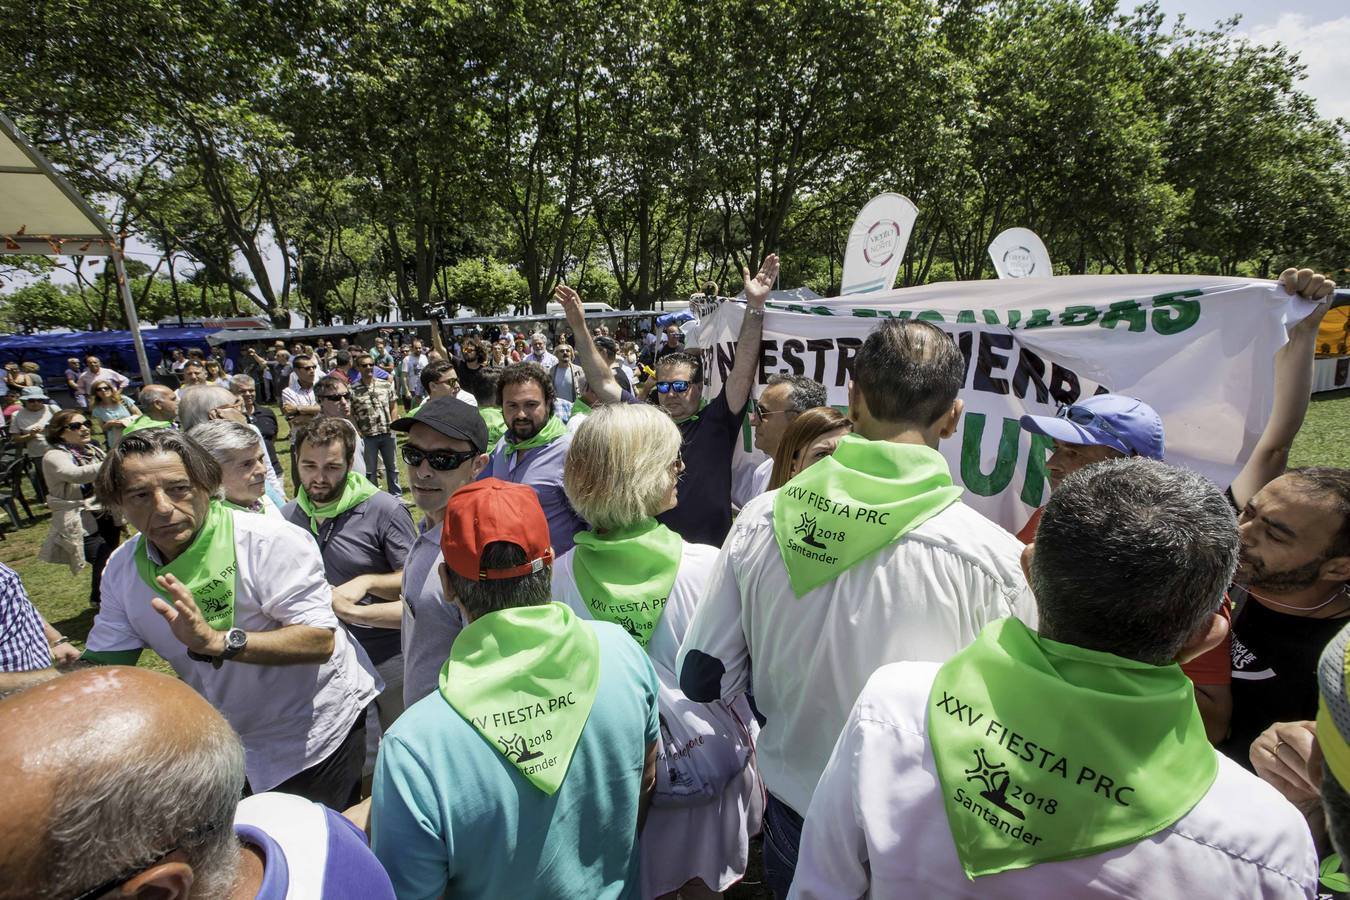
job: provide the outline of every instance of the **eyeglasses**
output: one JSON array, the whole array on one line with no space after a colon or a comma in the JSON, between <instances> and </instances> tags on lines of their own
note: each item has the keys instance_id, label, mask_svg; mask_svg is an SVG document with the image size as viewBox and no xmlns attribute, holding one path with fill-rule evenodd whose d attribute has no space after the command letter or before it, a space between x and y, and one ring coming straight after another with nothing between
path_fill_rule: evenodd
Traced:
<instances>
[{"instance_id":1,"label":"eyeglasses","mask_svg":"<svg viewBox=\"0 0 1350 900\"><path fill-rule=\"evenodd\" d=\"M72 421L65 426L65 430L71 430L88 429L91 427L90 422L86 420L80 421Z\"/></svg>"},{"instance_id":2,"label":"eyeglasses","mask_svg":"<svg viewBox=\"0 0 1350 900\"><path fill-rule=\"evenodd\" d=\"M347 402L351 400L351 395L348 391L347 393L323 395L318 398L321 400L335 402Z\"/></svg>"},{"instance_id":3,"label":"eyeglasses","mask_svg":"<svg viewBox=\"0 0 1350 900\"><path fill-rule=\"evenodd\" d=\"M465 451L461 452L440 450L424 451L410 445L405 445L401 452L403 460L411 468L416 468L425 460L435 471L454 471L464 463L479 455L478 451Z\"/></svg>"},{"instance_id":4,"label":"eyeglasses","mask_svg":"<svg viewBox=\"0 0 1350 900\"><path fill-rule=\"evenodd\" d=\"M1065 419L1075 424L1104 432L1122 443L1125 447L1130 447L1130 443L1113 427L1103 418L1090 410L1080 406L1070 405L1060 407L1056 414L1057 418Z\"/></svg>"},{"instance_id":5,"label":"eyeglasses","mask_svg":"<svg viewBox=\"0 0 1350 900\"><path fill-rule=\"evenodd\" d=\"M676 381L658 381L655 386L658 393L663 394L667 394L673 391L676 393L684 393L690 390L692 383L686 380L680 380Z\"/></svg>"}]
</instances>

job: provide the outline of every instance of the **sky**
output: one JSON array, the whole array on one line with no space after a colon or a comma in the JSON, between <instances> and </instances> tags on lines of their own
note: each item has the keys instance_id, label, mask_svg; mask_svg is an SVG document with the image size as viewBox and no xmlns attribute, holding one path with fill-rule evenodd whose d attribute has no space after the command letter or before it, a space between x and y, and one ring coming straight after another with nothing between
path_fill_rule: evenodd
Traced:
<instances>
[{"instance_id":1,"label":"sky","mask_svg":"<svg viewBox=\"0 0 1350 900\"><path fill-rule=\"evenodd\" d=\"M1252 0L1160 0L1160 7L1170 18L1183 13L1193 27L1203 27L1236 14L1242 17L1237 32L1258 43L1267 44L1281 43L1298 53L1307 69L1301 88L1316 99L1321 115L1328 118L1342 117L1350 119L1350 67L1346 61L1346 48L1350 46L1350 7L1342 0L1298 0L1277 4Z\"/></svg>"},{"instance_id":2,"label":"sky","mask_svg":"<svg viewBox=\"0 0 1350 900\"><path fill-rule=\"evenodd\" d=\"M1267 44L1281 43L1299 53L1307 72L1301 88L1315 99L1321 115L1328 118L1342 117L1350 120L1350 67L1345 48L1350 47L1350 8L1344 0L1293 0L1279 5L1257 0L1160 0L1160 7L1170 20L1183 14L1192 27L1206 27L1236 14L1242 17L1236 32L1258 43ZM129 254L153 267L158 257L151 247L133 238L129 243ZM266 256L273 284L280 285L281 264L274 247ZM58 273L53 280L74 282L71 276ZM1132 0L1121 0L1122 11L1131 8ZM1342 60L1338 67L1338 54Z\"/></svg>"}]
</instances>

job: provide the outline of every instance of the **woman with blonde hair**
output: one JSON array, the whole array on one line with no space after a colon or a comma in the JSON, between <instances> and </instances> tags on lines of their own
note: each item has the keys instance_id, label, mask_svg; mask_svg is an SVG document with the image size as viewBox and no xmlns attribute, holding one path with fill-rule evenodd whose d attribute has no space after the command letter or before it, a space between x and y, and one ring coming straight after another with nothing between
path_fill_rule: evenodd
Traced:
<instances>
[{"instance_id":1,"label":"woman with blonde hair","mask_svg":"<svg viewBox=\"0 0 1350 900\"><path fill-rule=\"evenodd\" d=\"M564 465L563 484L568 500L593 529L576 535L576 546L555 562L552 581L555 600L568 604L578 615L621 624L646 650L658 677L661 720L656 789L641 840L642 897L715 897L745 875L750 837L759 831L763 807L762 789L752 758L755 723L745 696L727 703L697 704L680 692L675 659L719 551L715 547L686 543L654 518L676 504L682 465L680 432L668 416L652 405L612 404L598 407L576 431Z\"/></svg>"},{"instance_id":2,"label":"woman with blonde hair","mask_svg":"<svg viewBox=\"0 0 1350 900\"><path fill-rule=\"evenodd\" d=\"M822 459L833 454L841 438L851 432L851 423L847 416L828 406L820 406L803 411L789 425L785 431L774 456L774 462L767 490L776 490L800 473Z\"/></svg>"},{"instance_id":3,"label":"woman with blonde hair","mask_svg":"<svg viewBox=\"0 0 1350 900\"><path fill-rule=\"evenodd\" d=\"M137 406L129 400L124 399L115 385L107 381L99 381L94 383L89 411L101 427L108 449L115 447L120 439L124 430L132 420L141 414Z\"/></svg>"},{"instance_id":4,"label":"woman with blonde hair","mask_svg":"<svg viewBox=\"0 0 1350 900\"><path fill-rule=\"evenodd\" d=\"M90 602L97 609L101 601L101 576L108 558L120 543L121 531L117 518L98 503L93 490L93 483L104 460L104 451L92 441L92 421L86 411L77 408L62 410L54 414L46 428L46 440L49 447L42 459L43 472L48 489L47 502L52 514L49 532L38 555L42 561L68 565L72 574L80 572L87 563L92 567Z\"/></svg>"}]
</instances>

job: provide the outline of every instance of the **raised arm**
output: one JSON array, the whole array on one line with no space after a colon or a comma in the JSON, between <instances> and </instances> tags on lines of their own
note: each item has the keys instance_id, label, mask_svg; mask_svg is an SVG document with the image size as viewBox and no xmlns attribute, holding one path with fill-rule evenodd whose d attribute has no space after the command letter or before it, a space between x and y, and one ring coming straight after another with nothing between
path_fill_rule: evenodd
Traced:
<instances>
[{"instance_id":1,"label":"raised arm","mask_svg":"<svg viewBox=\"0 0 1350 900\"><path fill-rule=\"evenodd\" d=\"M759 363L765 303L778 276L780 262L775 254L768 254L757 274L752 277L747 269L743 269L744 289L746 300L746 309L739 335L733 367L728 376L724 390L725 401L733 414L743 411L749 398Z\"/></svg>"},{"instance_id":2,"label":"raised arm","mask_svg":"<svg viewBox=\"0 0 1350 900\"><path fill-rule=\"evenodd\" d=\"M615 403L621 400L621 389L610 368L596 346L586 324L581 298L575 290L564 284L559 284L555 289L555 296L563 307L567 323L574 334L577 361L586 376L588 388L594 392L601 403Z\"/></svg>"},{"instance_id":3,"label":"raised arm","mask_svg":"<svg viewBox=\"0 0 1350 900\"><path fill-rule=\"evenodd\" d=\"M1285 291L1320 304L1317 309L1290 329L1288 341L1275 355L1275 394L1270 416L1263 432L1246 464L1230 486L1234 500L1239 510L1267 484L1285 472L1292 443L1303 423L1310 401L1314 349L1319 326L1328 309L1336 285L1331 280L1308 269L1297 270L1290 268L1282 273L1279 280Z\"/></svg>"}]
</instances>

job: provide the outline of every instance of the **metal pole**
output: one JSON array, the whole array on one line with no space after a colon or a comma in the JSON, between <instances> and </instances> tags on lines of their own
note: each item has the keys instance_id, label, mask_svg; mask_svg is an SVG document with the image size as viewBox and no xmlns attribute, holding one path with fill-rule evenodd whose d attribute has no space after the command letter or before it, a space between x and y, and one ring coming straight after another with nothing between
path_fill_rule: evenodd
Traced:
<instances>
[{"instance_id":1,"label":"metal pole","mask_svg":"<svg viewBox=\"0 0 1350 900\"><path fill-rule=\"evenodd\" d=\"M144 385L154 384L152 370L149 364L129 283L126 273L120 248L114 246L111 254L115 269L119 290L121 294L128 327L131 333Z\"/></svg>"}]
</instances>

